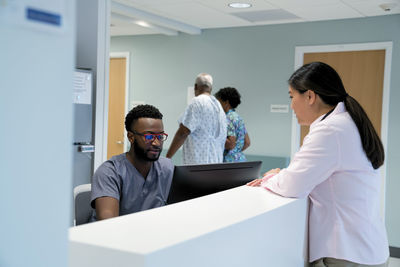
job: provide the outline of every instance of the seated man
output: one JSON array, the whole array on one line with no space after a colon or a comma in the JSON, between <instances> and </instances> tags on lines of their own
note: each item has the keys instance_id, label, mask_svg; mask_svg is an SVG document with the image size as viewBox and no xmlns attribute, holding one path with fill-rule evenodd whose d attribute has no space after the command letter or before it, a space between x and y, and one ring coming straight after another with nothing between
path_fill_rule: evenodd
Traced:
<instances>
[{"instance_id":1,"label":"seated man","mask_svg":"<svg viewBox=\"0 0 400 267\"><path fill-rule=\"evenodd\" d=\"M129 152L114 156L105 162L98 168L93 176L91 198L91 204L95 211L91 220L100 220L132 213L165 205L170 189L173 174L174 166L171 160L160 156L162 150L163 142L167 139L167 135L164 131L162 120L162 115L157 108L150 105L140 105L133 108L127 115L125 119L125 127L127 131L127 136L131 145Z\"/></svg>"}]
</instances>

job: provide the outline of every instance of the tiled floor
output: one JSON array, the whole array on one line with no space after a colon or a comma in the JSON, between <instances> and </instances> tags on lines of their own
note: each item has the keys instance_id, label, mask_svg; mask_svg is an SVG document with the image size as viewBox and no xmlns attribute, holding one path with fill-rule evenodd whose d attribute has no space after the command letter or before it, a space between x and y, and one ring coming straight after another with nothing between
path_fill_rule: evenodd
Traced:
<instances>
[{"instance_id":1,"label":"tiled floor","mask_svg":"<svg viewBox=\"0 0 400 267\"><path fill-rule=\"evenodd\" d=\"M400 258L390 258L389 261L389 267L400 267Z\"/></svg>"}]
</instances>

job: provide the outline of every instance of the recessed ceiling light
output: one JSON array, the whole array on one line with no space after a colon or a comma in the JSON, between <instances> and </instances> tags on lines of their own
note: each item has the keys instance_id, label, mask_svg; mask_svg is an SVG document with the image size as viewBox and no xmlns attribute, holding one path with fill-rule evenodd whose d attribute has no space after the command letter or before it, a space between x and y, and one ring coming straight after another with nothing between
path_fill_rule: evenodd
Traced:
<instances>
[{"instance_id":1,"label":"recessed ceiling light","mask_svg":"<svg viewBox=\"0 0 400 267\"><path fill-rule=\"evenodd\" d=\"M148 23L144 21L134 21L134 23L143 27L151 28L151 25Z\"/></svg>"},{"instance_id":2,"label":"recessed ceiling light","mask_svg":"<svg viewBox=\"0 0 400 267\"><path fill-rule=\"evenodd\" d=\"M236 8L248 8L252 6L252 5L248 3L244 3L237 2L233 3L228 4L229 7Z\"/></svg>"}]
</instances>

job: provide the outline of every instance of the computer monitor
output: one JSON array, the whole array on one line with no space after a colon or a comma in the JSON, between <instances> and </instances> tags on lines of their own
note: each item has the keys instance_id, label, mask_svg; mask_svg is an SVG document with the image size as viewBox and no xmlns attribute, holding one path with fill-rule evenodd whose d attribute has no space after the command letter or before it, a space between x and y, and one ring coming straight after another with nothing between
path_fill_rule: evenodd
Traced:
<instances>
[{"instance_id":1,"label":"computer monitor","mask_svg":"<svg viewBox=\"0 0 400 267\"><path fill-rule=\"evenodd\" d=\"M167 203L170 204L214 193L232 188L243 185L256 178L260 177L261 161L250 161L248 162L225 163L209 164L189 165L175 166L174 174L170 191Z\"/></svg>"}]
</instances>

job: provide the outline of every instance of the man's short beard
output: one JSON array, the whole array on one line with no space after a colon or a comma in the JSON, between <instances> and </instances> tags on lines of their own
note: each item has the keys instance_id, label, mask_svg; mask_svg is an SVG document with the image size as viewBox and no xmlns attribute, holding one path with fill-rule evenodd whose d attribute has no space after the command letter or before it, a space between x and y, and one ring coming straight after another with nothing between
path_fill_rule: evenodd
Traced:
<instances>
[{"instance_id":1,"label":"man's short beard","mask_svg":"<svg viewBox=\"0 0 400 267\"><path fill-rule=\"evenodd\" d=\"M145 150L139 146L135 139L133 142L134 152L137 158L138 158L145 161L157 161L159 158L161 154L161 150L160 152L156 158L149 158L147 155Z\"/></svg>"}]
</instances>

